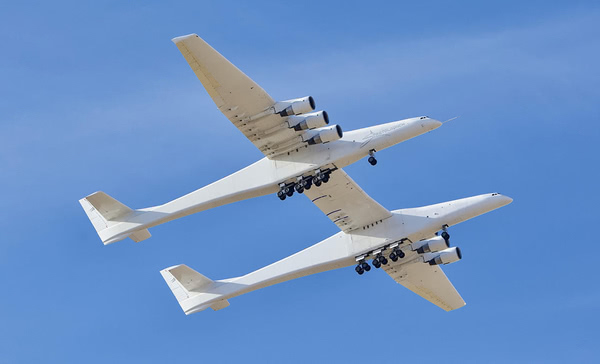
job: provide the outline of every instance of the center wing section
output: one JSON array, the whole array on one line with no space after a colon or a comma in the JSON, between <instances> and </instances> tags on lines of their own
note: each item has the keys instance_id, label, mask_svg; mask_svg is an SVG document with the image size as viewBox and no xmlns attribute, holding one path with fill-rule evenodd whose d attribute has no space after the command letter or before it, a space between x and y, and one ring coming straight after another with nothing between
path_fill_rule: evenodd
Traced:
<instances>
[{"instance_id":1,"label":"center wing section","mask_svg":"<svg viewBox=\"0 0 600 364\"><path fill-rule=\"evenodd\" d=\"M462 307L466 304L442 270L440 266L436 265L430 265L419 260L405 263L400 260L381 267L395 280L395 281L422 297L443 309L449 311Z\"/></svg>"},{"instance_id":2,"label":"center wing section","mask_svg":"<svg viewBox=\"0 0 600 364\"><path fill-rule=\"evenodd\" d=\"M318 187L314 186L309 190L305 190L304 194L344 232L348 232L385 219L392 216L390 212L370 197L341 169L337 169L331 172L329 182Z\"/></svg>"},{"instance_id":3,"label":"center wing section","mask_svg":"<svg viewBox=\"0 0 600 364\"><path fill-rule=\"evenodd\" d=\"M302 134L288 127L287 118L275 113L276 102L265 90L252 80L196 34L192 34L172 39L221 112L264 154L270 158L279 153Z\"/></svg>"}]
</instances>

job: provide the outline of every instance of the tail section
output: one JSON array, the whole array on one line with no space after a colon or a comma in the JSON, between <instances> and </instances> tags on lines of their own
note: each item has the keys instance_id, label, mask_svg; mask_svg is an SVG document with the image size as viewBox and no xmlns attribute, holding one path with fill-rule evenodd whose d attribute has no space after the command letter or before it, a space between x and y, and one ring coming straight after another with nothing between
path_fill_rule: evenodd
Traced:
<instances>
[{"instance_id":1,"label":"tail section","mask_svg":"<svg viewBox=\"0 0 600 364\"><path fill-rule=\"evenodd\" d=\"M186 315L203 310L209 307L216 311L229 306L228 299L219 299L220 295L216 290L218 283L193 270L187 266L183 265L172 266L161 271L161 274L182 308Z\"/></svg>"},{"instance_id":2,"label":"tail section","mask_svg":"<svg viewBox=\"0 0 600 364\"><path fill-rule=\"evenodd\" d=\"M152 236L147 229L138 230L123 236L117 235L108 229L122 222L125 222L137 212L103 192L99 191L79 200L80 203L104 244L107 244L121 240L129 236L137 243Z\"/></svg>"}]
</instances>

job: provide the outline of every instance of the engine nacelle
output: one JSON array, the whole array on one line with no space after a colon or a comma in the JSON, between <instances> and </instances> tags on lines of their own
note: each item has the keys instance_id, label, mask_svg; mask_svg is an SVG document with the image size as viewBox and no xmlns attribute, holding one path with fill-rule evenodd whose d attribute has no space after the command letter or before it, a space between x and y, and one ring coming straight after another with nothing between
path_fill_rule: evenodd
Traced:
<instances>
[{"instance_id":1,"label":"engine nacelle","mask_svg":"<svg viewBox=\"0 0 600 364\"><path fill-rule=\"evenodd\" d=\"M312 112L315 108L315 104L314 99L310 96L306 96L306 97L278 102L275 106L276 112L281 116L286 116L302 114Z\"/></svg>"},{"instance_id":2,"label":"engine nacelle","mask_svg":"<svg viewBox=\"0 0 600 364\"><path fill-rule=\"evenodd\" d=\"M289 116L288 121L288 125L296 131L312 129L323 127L329 124L329 120L327 112L323 111L309 113L298 116L296 115Z\"/></svg>"},{"instance_id":3,"label":"engine nacelle","mask_svg":"<svg viewBox=\"0 0 600 364\"><path fill-rule=\"evenodd\" d=\"M427 253L423 255L424 261L429 263L430 265L449 264L457 261L462 259L462 253L458 247L453 247L434 253Z\"/></svg>"},{"instance_id":4,"label":"engine nacelle","mask_svg":"<svg viewBox=\"0 0 600 364\"><path fill-rule=\"evenodd\" d=\"M308 139L304 139L309 145L326 143L340 139L343 135L343 131L339 125L332 125L330 126L312 130L309 132L307 132Z\"/></svg>"},{"instance_id":5,"label":"engine nacelle","mask_svg":"<svg viewBox=\"0 0 600 364\"><path fill-rule=\"evenodd\" d=\"M431 252L437 252L449 248L449 239L447 242L442 236L436 236L436 237L429 239L416 242L412 244L412 250L416 251L420 254Z\"/></svg>"}]
</instances>

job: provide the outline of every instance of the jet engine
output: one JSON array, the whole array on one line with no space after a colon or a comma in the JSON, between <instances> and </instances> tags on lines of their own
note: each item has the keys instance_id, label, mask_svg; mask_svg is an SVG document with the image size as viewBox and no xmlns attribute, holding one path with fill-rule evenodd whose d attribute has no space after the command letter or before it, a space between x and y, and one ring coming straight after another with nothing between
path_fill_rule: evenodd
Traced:
<instances>
[{"instance_id":1,"label":"jet engine","mask_svg":"<svg viewBox=\"0 0 600 364\"><path fill-rule=\"evenodd\" d=\"M412 249L416 251L420 254L431 252L437 252L449 248L449 239L447 242L442 236L437 236L430 239L419 241L413 244Z\"/></svg>"},{"instance_id":2,"label":"jet engine","mask_svg":"<svg viewBox=\"0 0 600 364\"><path fill-rule=\"evenodd\" d=\"M453 247L434 253L426 253L423 257L425 262L427 262L431 265L448 264L455 262L461 259L462 255L460 249L457 247Z\"/></svg>"},{"instance_id":3,"label":"jet engine","mask_svg":"<svg viewBox=\"0 0 600 364\"><path fill-rule=\"evenodd\" d=\"M304 139L309 145L326 143L340 139L343 135L343 131L339 125L332 125L330 126L312 130L306 133L309 139Z\"/></svg>"},{"instance_id":4,"label":"jet engine","mask_svg":"<svg viewBox=\"0 0 600 364\"><path fill-rule=\"evenodd\" d=\"M306 96L306 97L278 102L275 107L277 113L281 116L286 116L302 114L312 112L315 108L315 104L314 99L310 96Z\"/></svg>"},{"instance_id":5,"label":"jet engine","mask_svg":"<svg viewBox=\"0 0 600 364\"><path fill-rule=\"evenodd\" d=\"M329 120L327 112L323 111L309 113L298 116L296 115L289 116L288 121L288 125L292 128L297 131L303 130L312 129L323 127L329 124Z\"/></svg>"}]
</instances>

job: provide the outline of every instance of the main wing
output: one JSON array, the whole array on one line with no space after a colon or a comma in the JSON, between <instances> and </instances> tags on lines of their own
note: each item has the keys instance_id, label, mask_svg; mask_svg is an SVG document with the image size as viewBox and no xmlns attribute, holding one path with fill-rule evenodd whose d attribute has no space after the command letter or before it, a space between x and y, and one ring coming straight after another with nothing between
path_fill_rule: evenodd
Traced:
<instances>
[{"instance_id":1,"label":"main wing","mask_svg":"<svg viewBox=\"0 0 600 364\"><path fill-rule=\"evenodd\" d=\"M390 212L369 196L341 169L336 169L330 175L330 180L319 187L314 186L309 190L305 190L304 194L344 232L348 232L368 225L373 224L392 216Z\"/></svg>"},{"instance_id":2,"label":"main wing","mask_svg":"<svg viewBox=\"0 0 600 364\"><path fill-rule=\"evenodd\" d=\"M275 113L276 102L265 90L241 71L196 34L192 34L172 39L219 109L262 153L271 158L295 142L295 138L301 138L302 133L288 127L287 118Z\"/></svg>"},{"instance_id":3,"label":"main wing","mask_svg":"<svg viewBox=\"0 0 600 364\"><path fill-rule=\"evenodd\" d=\"M419 260L402 264L404 262L400 260L381 267L395 280L395 281L422 297L443 309L449 311L462 307L466 304L442 270L440 266L436 265L430 265Z\"/></svg>"}]
</instances>

